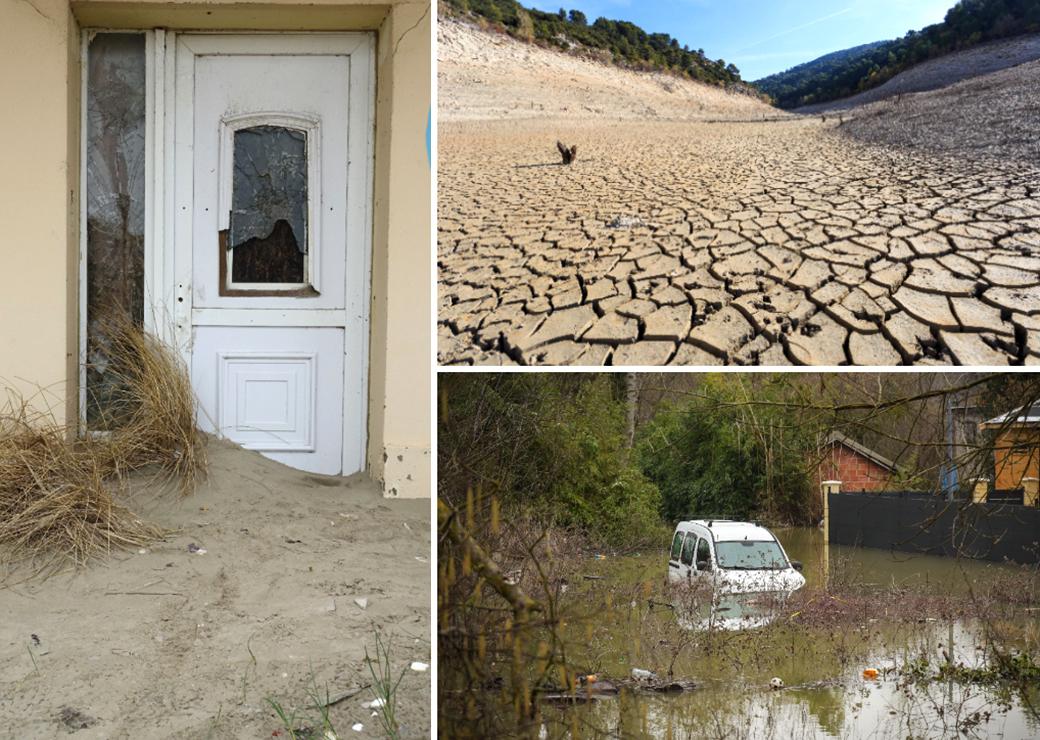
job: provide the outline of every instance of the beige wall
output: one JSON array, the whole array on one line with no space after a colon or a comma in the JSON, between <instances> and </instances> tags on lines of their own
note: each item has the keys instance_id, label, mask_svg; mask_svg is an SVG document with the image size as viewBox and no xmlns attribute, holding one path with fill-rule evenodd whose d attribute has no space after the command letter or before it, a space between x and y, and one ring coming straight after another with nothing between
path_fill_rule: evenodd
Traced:
<instances>
[{"instance_id":1,"label":"beige wall","mask_svg":"<svg viewBox=\"0 0 1040 740\"><path fill-rule=\"evenodd\" d=\"M377 46L376 160L387 166L377 167L375 182L375 244L387 243L388 250L376 250L373 262L373 306L372 347L385 346L386 353L371 352L370 381L370 432L388 441L379 455L370 445L370 469L383 483L388 494L406 496L418 489L429 491L432 486L429 432L431 426L429 384L421 385L415 382L415 367L429 368L431 347L431 218L430 197L431 177L426 153L425 132L430 107L432 20L429 5L396 4L387 22L380 28ZM427 60L422 74L416 74L419 64L403 65L401 59ZM408 204L406 210L394 206L395 201ZM382 414L374 408L382 402Z\"/></svg>"},{"instance_id":2,"label":"beige wall","mask_svg":"<svg viewBox=\"0 0 1040 740\"><path fill-rule=\"evenodd\" d=\"M271 30L373 30L377 32L377 118L369 398L369 470L391 496L430 496L430 175L424 139L430 100L432 20L429 1L372 3L349 0L270 0L256 3L219 0L186 3L127 0L72 2L68 0L0 0L0 100L0 137L4 175L0 182L0 218L5 225L0 247L0 384L36 398L36 405L51 408L59 422L77 418L79 113L79 34L82 27Z\"/></svg>"},{"instance_id":3,"label":"beige wall","mask_svg":"<svg viewBox=\"0 0 1040 740\"><path fill-rule=\"evenodd\" d=\"M75 366L76 254L68 250L77 232L75 194L72 186L78 170L74 105L78 106L78 59L70 44L77 37L74 21L65 0L0 0L0 100L0 136L4 177L0 179L0 222L5 223L0 243L0 382L52 410L61 421L71 411L66 405L65 380Z\"/></svg>"}]
</instances>

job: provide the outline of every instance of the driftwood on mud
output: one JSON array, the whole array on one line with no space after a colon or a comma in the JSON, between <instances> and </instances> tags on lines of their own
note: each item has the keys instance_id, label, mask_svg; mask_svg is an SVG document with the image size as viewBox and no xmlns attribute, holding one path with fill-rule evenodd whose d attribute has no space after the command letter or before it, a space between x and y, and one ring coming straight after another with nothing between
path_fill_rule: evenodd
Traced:
<instances>
[{"instance_id":1,"label":"driftwood on mud","mask_svg":"<svg viewBox=\"0 0 1040 740\"><path fill-rule=\"evenodd\" d=\"M560 141L557 141L556 145L562 157L562 161L564 165L571 165L576 158L577 145L573 145L569 148Z\"/></svg>"},{"instance_id":2,"label":"driftwood on mud","mask_svg":"<svg viewBox=\"0 0 1040 740\"><path fill-rule=\"evenodd\" d=\"M570 691L559 688L549 688L539 693L539 700L555 703L579 703L615 697L624 689L648 693L680 693L694 690L696 686L694 681L687 679L656 679L644 681L632 679L623 679L615 682L607 679L599 679L586 682Z\"/></svg>"}]
</instances>

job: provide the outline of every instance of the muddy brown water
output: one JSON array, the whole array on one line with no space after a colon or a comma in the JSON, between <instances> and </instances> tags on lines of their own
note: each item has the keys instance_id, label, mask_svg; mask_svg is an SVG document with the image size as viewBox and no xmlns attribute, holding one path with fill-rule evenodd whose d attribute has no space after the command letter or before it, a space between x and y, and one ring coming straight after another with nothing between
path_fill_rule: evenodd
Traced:
<instances>
[{"instance_id":1,"label":"muddy brown water","mask_svg":"<svg viewBox=\"0 0 1040 740\"><path fill-rule=\"evenodd\" d=\"M944 681L907 683L899 670L913 662L927 660L932 675L949 656L965 666L986 667L992 638L1003 649L1026 649L1035 655L1040 639L1040 611L1026 611L1010 620L977 618L948 621L923 615L892 621L865 615L854 623L822 628L778 622L762 628L735 632L686 630L679 627L672 608L659 606L673 595L664 585L666 554L654 552L585 562L561 602L568 662L578 673L593 672L598 678L625 679L635 667L695 680L697 689L682 694L660 695L624 688L619 695L573 706L543 706L540 737L897 738L969 737L1040 738L1040 687L1023 693L1003 687ZM967 598L973 586L1011 571L1012 566L864 549L831 547L829 557L832 583L841 578L845 588L867 592L904 590ZM811 528L776 531L791 558L802 561L810 590L824 579L821 532ZM784 689L772 690L769 683L774 676L784 681ZM878 670L878 679L864 679L864 669Z\"/></svg>"}]
</instances>

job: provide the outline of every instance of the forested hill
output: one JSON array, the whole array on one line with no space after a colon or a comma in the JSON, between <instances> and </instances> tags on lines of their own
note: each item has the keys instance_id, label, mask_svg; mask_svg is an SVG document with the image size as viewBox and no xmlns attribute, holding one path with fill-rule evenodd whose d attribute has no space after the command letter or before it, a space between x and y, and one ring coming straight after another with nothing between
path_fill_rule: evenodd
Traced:
<instances>
[{"instance_id":1,"label":"forested hill","mask_svg":"<svg viewBox=\"0 0 1040 740\"><path fill-rule=\"evenodd\" d=\"M575 10L550 13L524 7L514 0L443 0L441 7L454 14L474 18L519 39L568 51L583 50L608 62L629 68L668 71L699 81L724 87L748 87L741 81L738 68L721 60L709 60L702 49L691 50L666 33L649 33L629 22L599 18L590 24L583 12Z\"/></svg>"},{"instance_id":2,"label":"forested hill","mask_svg":"<svg viewBox=\"0 0 1040 740\"><path fill-rule=\"evenodd\" d=\"M873 43L830 54L780 73L752 83L772 98L779 107L787 109L840 99L879 86L899 73L918 63L991 40L1040 31L1040 0L960 0L947 13L943 22L925 28L920 31L910 31L901 39Z\"/></svg>"}]
</instances>

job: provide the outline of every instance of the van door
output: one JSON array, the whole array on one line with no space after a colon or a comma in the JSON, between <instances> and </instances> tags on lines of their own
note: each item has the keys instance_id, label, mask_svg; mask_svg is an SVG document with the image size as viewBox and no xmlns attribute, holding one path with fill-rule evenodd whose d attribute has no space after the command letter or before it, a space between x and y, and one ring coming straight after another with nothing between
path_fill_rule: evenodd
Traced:
<instances>
[{"instance_id":1,"label":"van door","mask_svg":"<svg viewBox=\"0 0 1040 740\"><path fill-rule=\"evenodd\" d=\"M688 581L694 571L694 559L696 543L696 536L691 532L687 532L684 539L681 552L679 568L680 580L684 581Z\"/></svg>"},{"instance_id":2,"label":"van door","mask_svg":"<svg viewBox=\"0 0 1040 740\"><path fill-rule=\"evenodd\" d=\"M682 579L681 566L680 560L683 541L683 532L679 530L675 531L669 557L668 582L676 582Z\"/></svg>"}]
</instances>

